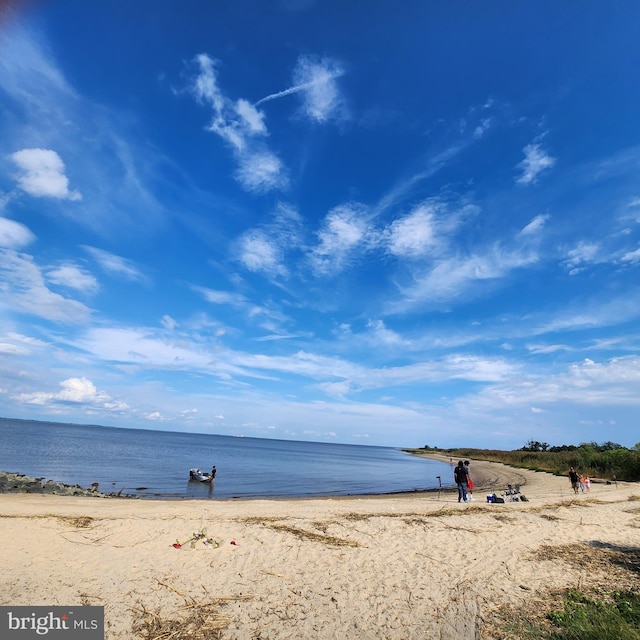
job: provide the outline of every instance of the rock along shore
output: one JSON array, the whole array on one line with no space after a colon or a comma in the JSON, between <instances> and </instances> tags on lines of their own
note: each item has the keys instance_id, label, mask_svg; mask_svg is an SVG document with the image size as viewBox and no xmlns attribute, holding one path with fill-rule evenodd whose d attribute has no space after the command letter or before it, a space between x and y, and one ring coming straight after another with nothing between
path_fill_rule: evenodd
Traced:
<instances>
[{"instance_id":1,"label":"rock along shore","mask_svg":"<svg viewBox=\"0 0 640 640\"><path fill-rule=\"evenodd\" d=\"M121 492L107 494L99 491L98 487L98 483L94 483L90 488L84 488L79 485L69 485L51 480L46 480L43 478L32 478L22 474L9 472L0 471L0 493L17 493L46 494L70 496L103 497L101 498L114 497L136 497L138 496L122 495Z\"/></svg>"}]
</instances>

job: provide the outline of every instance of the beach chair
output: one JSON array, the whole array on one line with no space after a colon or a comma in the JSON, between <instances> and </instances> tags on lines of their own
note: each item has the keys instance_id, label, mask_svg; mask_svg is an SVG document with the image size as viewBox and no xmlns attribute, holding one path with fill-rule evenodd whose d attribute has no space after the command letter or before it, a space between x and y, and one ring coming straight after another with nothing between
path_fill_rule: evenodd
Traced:
<instances>
[{"instance_id":1,"label":"beach chair","mask_svg":"<svg viewBox=\"0 0 640 640\"><path fill-rule=\"evenodd\" d=\"M515 485L507 484L508 489L501 494L510 501L519 501L520 485Z\"/></svg>"}]
</instances>

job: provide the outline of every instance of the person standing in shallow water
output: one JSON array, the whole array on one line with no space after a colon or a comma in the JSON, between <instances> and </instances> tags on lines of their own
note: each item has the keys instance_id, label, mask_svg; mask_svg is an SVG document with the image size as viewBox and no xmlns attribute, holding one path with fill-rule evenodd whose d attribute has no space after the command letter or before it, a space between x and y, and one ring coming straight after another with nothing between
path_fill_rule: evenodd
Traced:
<instances>
[{"instance_id":1,"label":"person standing in shallow water","mask_svg":"<svg viewBox=\"0 0 640 640\"><path fill-rule=\"evenodd\" d=\"M467 474L463 462L459 461L457 465L454 469L454 480L456 483L458 490L458 502L467 502Z\"/></svg>"}]
</instances>

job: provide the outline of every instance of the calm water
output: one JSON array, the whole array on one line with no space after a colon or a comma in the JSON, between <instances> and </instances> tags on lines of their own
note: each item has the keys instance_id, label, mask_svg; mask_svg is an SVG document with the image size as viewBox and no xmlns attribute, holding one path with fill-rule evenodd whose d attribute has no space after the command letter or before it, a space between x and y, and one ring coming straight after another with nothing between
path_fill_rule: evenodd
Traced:
<instances>
[{"instance_id":1,"label":"calm water","mask_svg":"<svg viewBox=\"0 0 640 640\"><path fill-rule=\"evenodd\" d=\"M448 464L419 458L393 448L277 440L101 427L30 421L17 421L0 418L0 469L87 487L97 481L102 492L118 492L154 498L304 497L374 494L438 488L438 474L443 478L443 485L450 484L451 469ZM188 482L188 470L194 466L208 472L215 463L218 471L214 486Z\"/></svg>"}]
</instances>

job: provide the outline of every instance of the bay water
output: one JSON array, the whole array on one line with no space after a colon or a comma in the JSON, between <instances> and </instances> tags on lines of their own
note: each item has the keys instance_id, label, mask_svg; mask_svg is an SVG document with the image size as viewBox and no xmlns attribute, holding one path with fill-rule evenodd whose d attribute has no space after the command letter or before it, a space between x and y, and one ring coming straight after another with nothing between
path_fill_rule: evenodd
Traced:
<instances>
[{"instance_id":1,"label":"bay water","mask_svg":"<svg viewBox=\"0 0 640 640\"><path fill-rule=\"evenodd\" d=\"M120 428L0 418L0 470L86 487L97 481L101 492L160 499L182 498L211 499L221 498L310 497L379 494L438 489L441 476L443 485L451 485L451 465L442 462L424 459L390 447L280 440ZM214 464L218 469L213 485L189 481L189 468L198 467L207 473Z\"/></svg>"}]
</instances>

